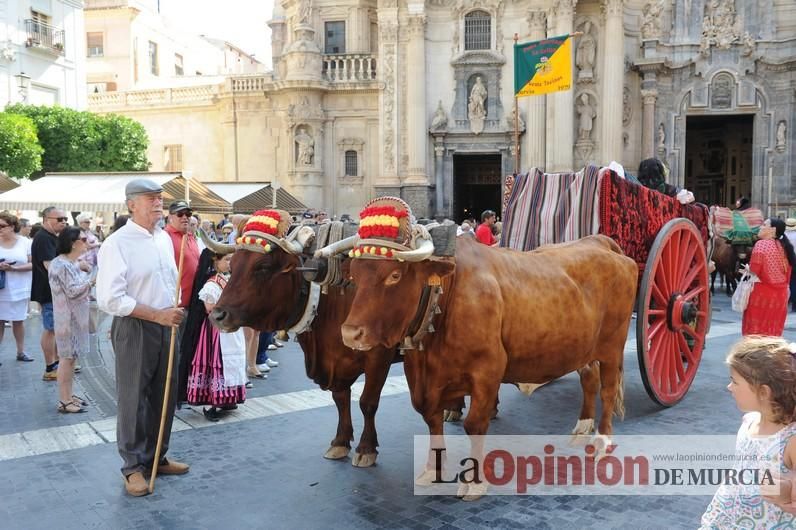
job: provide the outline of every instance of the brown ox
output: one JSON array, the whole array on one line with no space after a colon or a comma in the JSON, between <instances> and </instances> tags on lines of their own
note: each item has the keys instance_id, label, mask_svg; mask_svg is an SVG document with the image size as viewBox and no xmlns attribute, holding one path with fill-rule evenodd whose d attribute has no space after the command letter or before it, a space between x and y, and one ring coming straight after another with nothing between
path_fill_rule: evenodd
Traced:
<instances>
[{"instance_id":1,"label":"brown ox","mask_svg":"<svg viewBox=\"0 0 796 530\"><path fill-rule=\"evenodd\" d=\"M423 350L411 350L404 356L405 369L414 408L423 416L432 437L432 446L441 445L443 405L470 394L471 406L463 425L468 435L485 435L501 383L543 383L579 370L584 396L575 434L589 434L594 423L597 393L599 389L603 406L597 434L607 437L612 434L612 413L623 414L623 352L637 288L638 267L609 237L592 235L579 241L543 247L527 253L489 247L467 238L458 239L454 261L430 260L415 262L375 259L355 259L350 268L357 289L351 310L342 327L344 344L359 351L396 347L402 340L416 312L424 286L442 277L441 313L434 323L437 332L426 336ZM463 485L459 491L466 500L474 500L486 491L484 485ZM430 452L426 470L418 479L418 484L428 484L435 473ZM478 462L482 462L482 442L474 441L472 451Z\"/></svg>"},{"instance_id":2,"label":"brown ox","mask_svg":"<svg viewBox=\"0 0 796 530\"><path fill-rule=\"evenodd\" d=\"M352 464L358 467L367 467L376 463L378 442L375 424L375 415L391 363L402 360L394 347L376 347L371 354L353 351L343 344L340 327L351 306L354 294L353 287L329 288L329 294L321 296L316 315L309 330L297 336L305 357L306 374L324 390L331 390L339 415L337 432L324 456L330 459L343 459L349 454L353 437L353 429L350 410L351 386L363 372L366 376L364 389L359 402L364 419L364 427ZM216 326L225 331L233 331L242 326L269 331L286 329L295 324L299 294L304 280L300 271L296 270L300 264L299 257L278 248L267 254L243 250L236 250L231 263L231 278L210 317ZM202 238L213 251L230 252L232 248Z\"/></svg>"}]
</instances>

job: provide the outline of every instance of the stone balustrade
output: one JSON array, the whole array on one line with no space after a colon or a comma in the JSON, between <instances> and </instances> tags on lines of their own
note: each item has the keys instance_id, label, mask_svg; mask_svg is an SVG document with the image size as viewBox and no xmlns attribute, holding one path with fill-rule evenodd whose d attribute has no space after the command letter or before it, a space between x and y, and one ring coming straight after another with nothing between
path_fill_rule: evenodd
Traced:
<instances>
[{"instance_id":1,"label":"stone balustrade","mask_svg":"<svg viewBox=\"0 0 796 530\"><path fill-rule=\"evenodd\" d=\"M253 74L251 75L238 76L229 78L230 87L232 92L260 92L265 91L273 80L272 74Z\"/></svg>"},{"instance_id":2,"label":"stone balustrade","mask_svg":"<svg viewBox=\"0 0 796 530\"><path fill-rule=\"evenodd\" d=\"M325 80L333 83L340 82L375 81L377 78L377 65L376 56L372 54L342 54L338 55L323 55L323 75Z\"/></svg>"},{"instance_id":3,"label":"stone balustrade","mask_svg":"<svg viewBox=\"0 0 796 530\"><path fill-rule=\"evenodd\" d=\"M211 103L213 99L219 95L221 88L217 85L205 85L201 86L157 89L137 90L121 92L89 93L88 102L90 108L104 107L145 106L174 104Z\"/></svg>"}]
</instances>

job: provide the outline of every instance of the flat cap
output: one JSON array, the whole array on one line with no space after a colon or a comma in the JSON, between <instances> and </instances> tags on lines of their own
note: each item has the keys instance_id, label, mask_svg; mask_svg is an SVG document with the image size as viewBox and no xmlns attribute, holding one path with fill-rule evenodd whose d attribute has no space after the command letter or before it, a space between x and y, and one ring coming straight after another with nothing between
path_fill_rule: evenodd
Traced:
<instances>
[{"instance_id":1,"label":"flat cap","mask_svg":"<svg viewBox=\"0 0 796 530\"><path fill-rule=\"evenodd\" d=\"M187 202L183 200L179 200L171 203L168 208L170 215L180 211L185 210L189 210L191 209Z\"/></svg>"},{"instance_id":2,"label":"flat cap","mask_svg":"<svg viewBox=\"0 0 796 530\"><path fill-rule=\"evenodd\" d=\"M125 190L126 197L129 198L136 195L150 193L158 193L162 192L162 186L151 180L147 179L134 179L127 183Z\"/></svg>"}]
</instances>

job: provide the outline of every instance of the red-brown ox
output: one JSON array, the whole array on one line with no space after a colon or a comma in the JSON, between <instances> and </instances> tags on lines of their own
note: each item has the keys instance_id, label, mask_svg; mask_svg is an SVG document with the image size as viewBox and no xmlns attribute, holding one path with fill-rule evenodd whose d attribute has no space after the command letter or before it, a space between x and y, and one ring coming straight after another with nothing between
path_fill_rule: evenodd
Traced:
<instances>
[{"instance_id":1,"label":"red-brown ox","mask_svg":"<svg viewBox=\"0 0 796 530\"><path fill-rule=\"evenodd\" d=\"M364 427L352 464L358 467L372 466L376 462L378 442L374 419L391 363L402 360L395 347L377 347L369 354L352 350L343 344L340 327L353 302L354 290L351 286L343 288L332 287L327 294L321 296L316 315L309 330L296 336L305 356L306 374L324 390L331 390L339 415L337 432L324 456L329 459L342 459L349 455L353 433L350 406L352 384L364 373L366 377L364 389L359 401L364 420ZM300 313L299 301L302 284L307 284L298 268L300 264L300 256L277 247L272 252L264 253L242 249L236 250L231 263L231 278L210 317L216 326L223 331L233 331L243 326L270 331L290 328ZM228 253L235 250L234 246L220 244L202 237L208 247L220 253Z\"/></svg>"},{"instance_id":2,"label":"red-brown ox","mask_svg":"<svg viewBox=\"0 0 796 530\"><path fill-rule=\"evenodd\" d=\"M433 324L437 332L426 336L423 350L411 350L405 354L404 364L413 406L423 416L432 437L432 445L441 444L443 405L470 394L471 406L463 426L469 435L486 435L501 383L543 383L579 370L584 396L575 434L588 434L593 430L598 389L603 405L597 435L606 437L612 434L612 413L623 414L623 352L637 288L638 266L609 238L597 235L574 242L547 246L528 253L489 247L467 238L457 239L454 259L425 259L415 262L382 259L354 259L350 274L358 289L342 329L343 343L359 352L395 347L404 339L425 285L442 279L441 313ZM458 492L467 500L475 500L485 492L485 485L463 485ZM417 479L418 484L428 484L435 473L430 452L426 471ZM480 463L482 448L473 442L473 455ZM433 249L428 240L422 246Z\"/></svg>"}]
</instances>

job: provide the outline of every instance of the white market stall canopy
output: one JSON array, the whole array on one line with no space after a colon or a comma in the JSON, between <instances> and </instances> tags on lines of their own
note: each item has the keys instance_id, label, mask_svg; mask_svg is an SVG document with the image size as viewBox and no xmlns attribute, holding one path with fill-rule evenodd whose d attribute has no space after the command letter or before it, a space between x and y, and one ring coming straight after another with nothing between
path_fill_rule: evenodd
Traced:
<instances>
[{"instance_id":1,"label":"white market stall canopy","mask_svg":"<svg viewBox=\"0 0 796 530\"><path fill-rule=\"evenodd\" d=\"M68 212L127 212L124 189L127 183L133 179L147 178L163 186L164 207L176 199L185 199L186 179L178 172L119 172L117 173L47 173L44 177L28 182L17 188L0 194L0 210L31 210L40 211L49 206L56 206ZM190 180L188 184L190 203L196 212L221 214L233 212L231 203L218 196L199 181Z\"/></svg>"},{"instance_id":2,"label":"white market stall canopy","mask_svg":"<svg viewBox=\"0 0 796 530\"><path fill-rule=\"evenodd\" d=\"M233 212L243 214L251 214L258 210L274 207L274 189L269 182L205 182L204 184L212 191L232 204ZM301 214L309 208L283 188L278 188L276 192L276 200L275 207L286 211L294 215Z\"/></svg>"}]
</instances>

